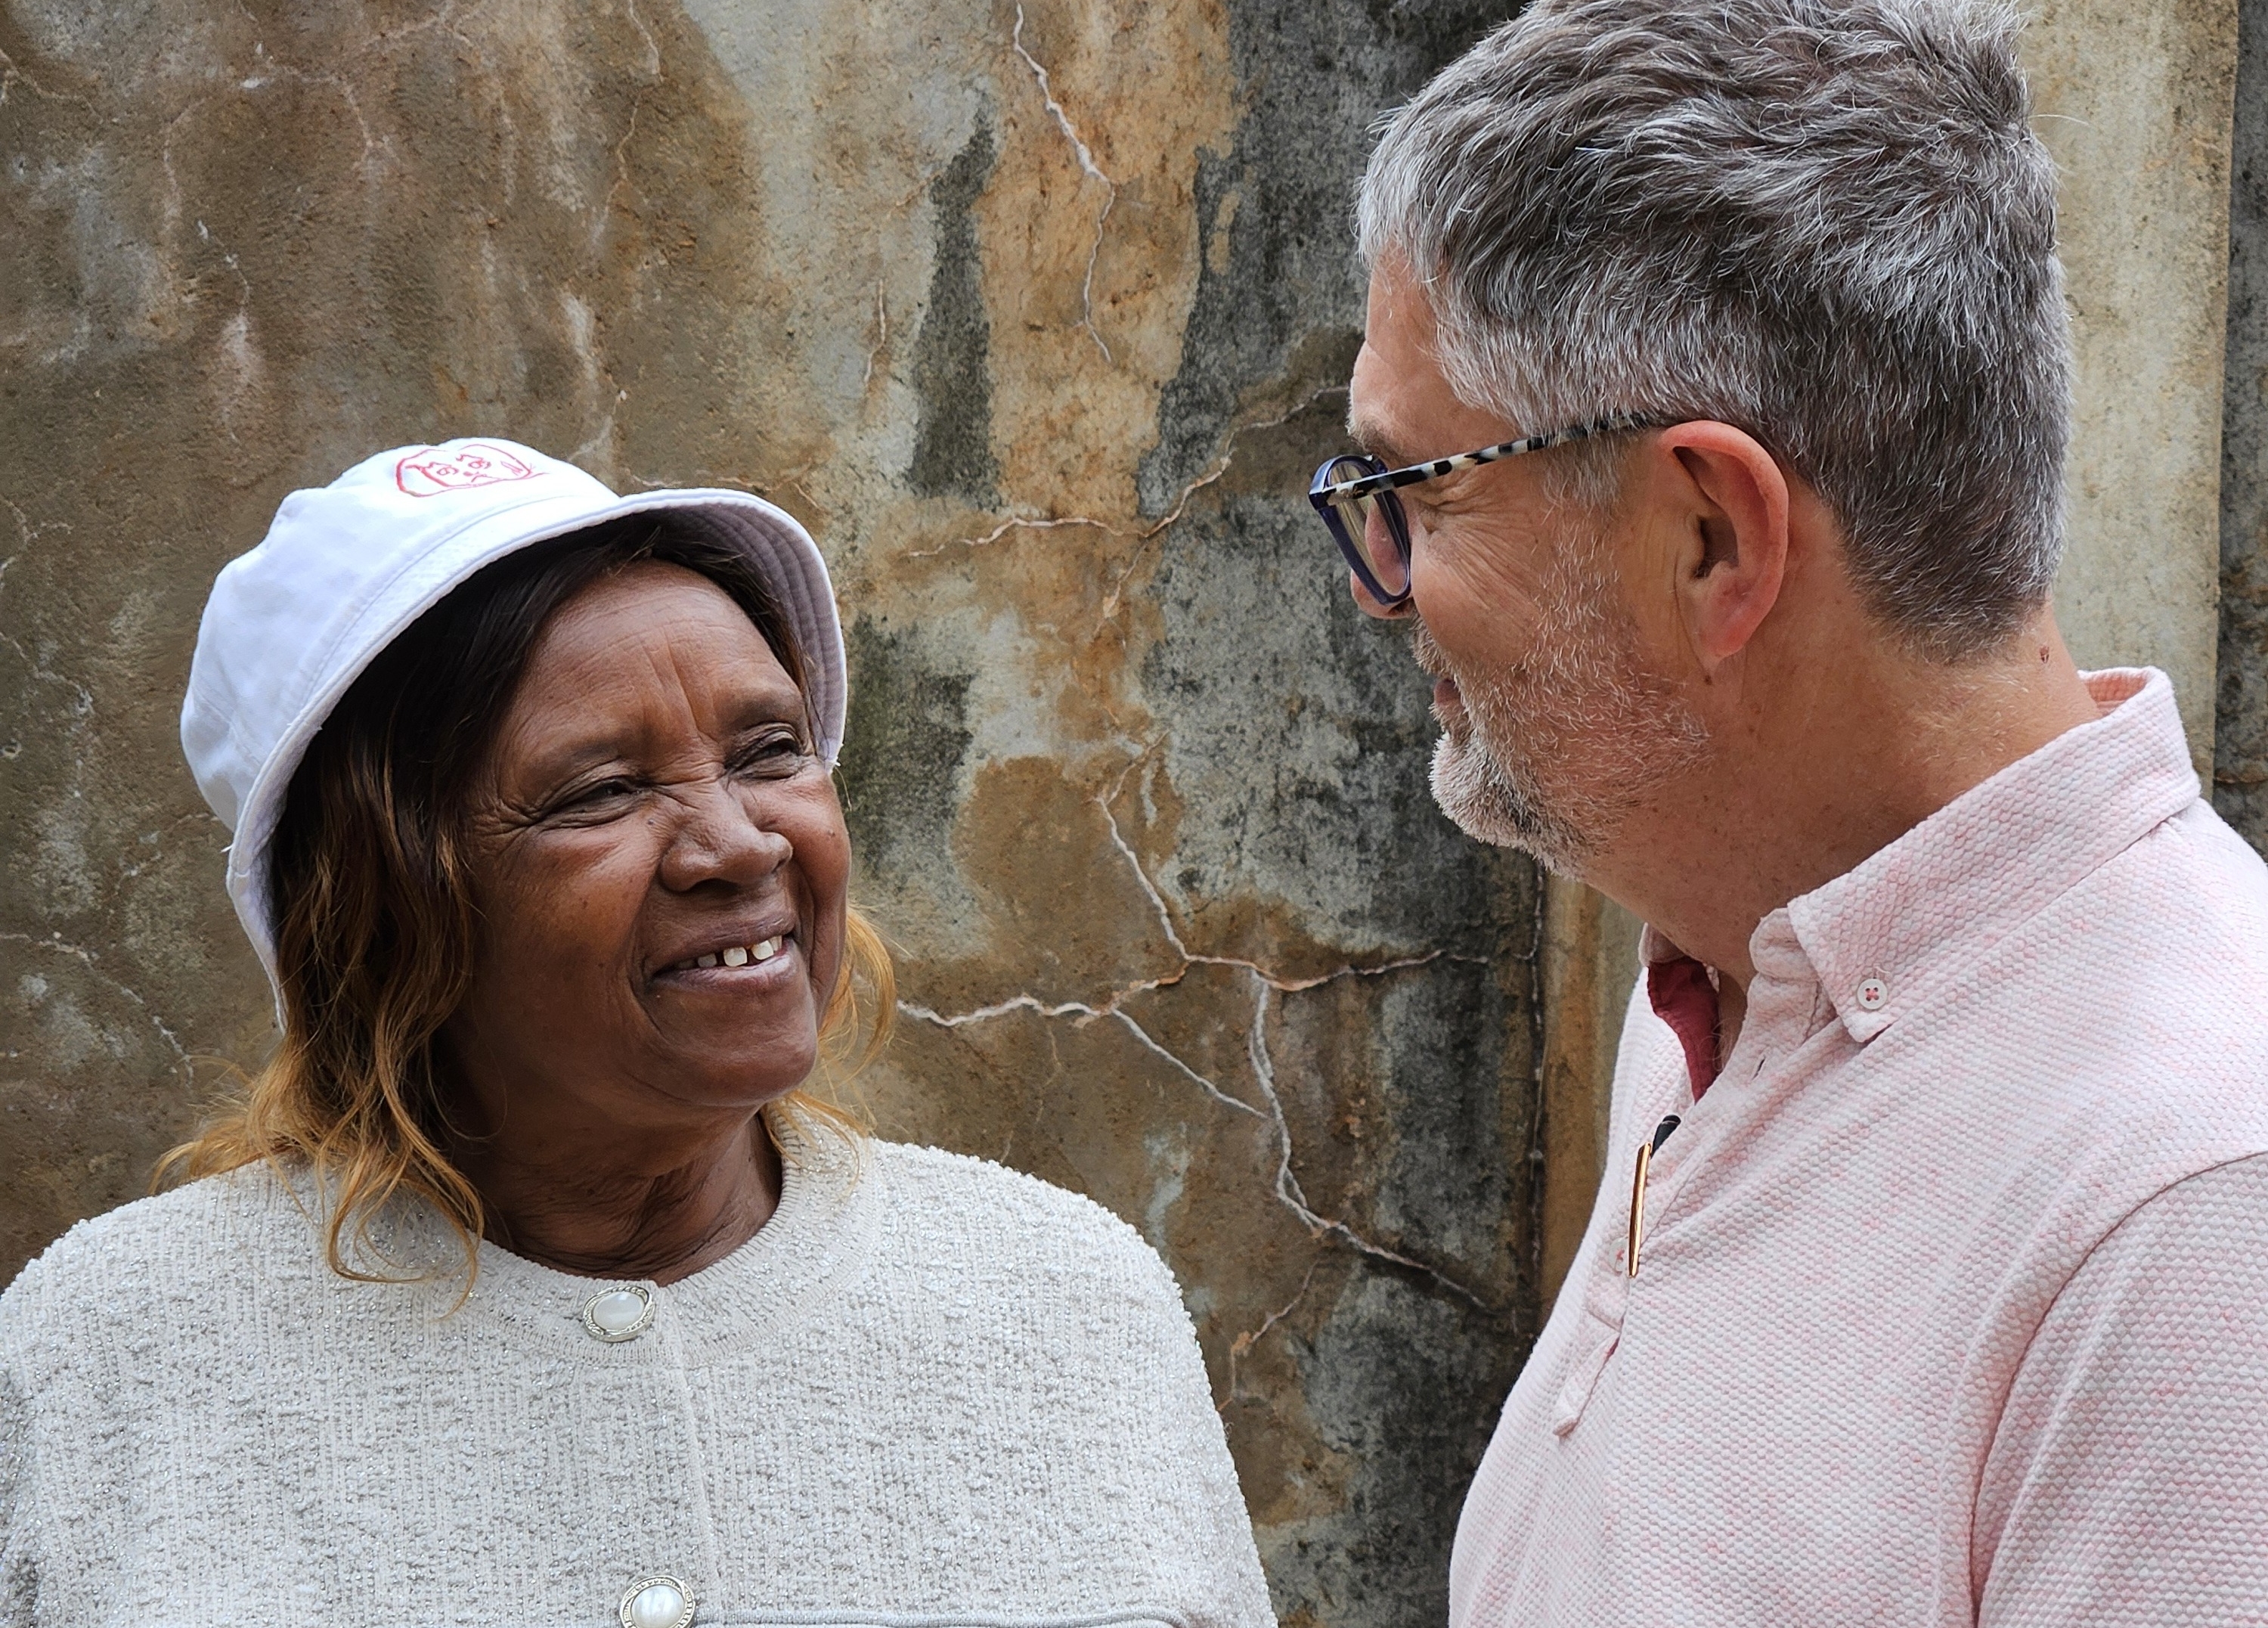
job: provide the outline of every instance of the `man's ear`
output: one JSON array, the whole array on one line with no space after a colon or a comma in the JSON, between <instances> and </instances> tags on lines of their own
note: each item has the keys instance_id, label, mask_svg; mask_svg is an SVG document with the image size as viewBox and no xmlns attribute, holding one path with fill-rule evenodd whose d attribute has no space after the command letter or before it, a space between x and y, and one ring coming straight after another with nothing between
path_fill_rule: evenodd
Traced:
<instances>
[{"instance_id":1,"label":"man's ear","mask_svg":"<svg viewBox=\"0 0 2268 1628\"><path fill-rule=\"evenodd\" d=\"M1693 648L1705 673L1711 673L1744 650L1777 602L1783 582L1789 545L1790 492L1786 477L1771 454L1748 433L1723 423L1695 420L1662 431L1660 445L1683 469L1683 483L1672 482L1686 535L1676 558L1678 604Z\"/></svg>"}]
</instances>

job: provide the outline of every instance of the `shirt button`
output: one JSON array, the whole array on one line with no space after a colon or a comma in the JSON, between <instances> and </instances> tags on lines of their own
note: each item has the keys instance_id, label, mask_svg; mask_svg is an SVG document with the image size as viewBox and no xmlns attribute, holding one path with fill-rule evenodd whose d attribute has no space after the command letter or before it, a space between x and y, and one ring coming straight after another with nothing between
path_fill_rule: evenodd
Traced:
<instances>
[{"instance_id":1,"label":"shirt button","mask_svg":"<svg viewBox=\"0 0 2268 1628\"><path fill-rule=\"evenodd\" d=\"M588 1334L602 1342L616 1343L634 1338L651 1326L654 1314L651 1292L640 1285L606 1290L595 1295L581 1308L580 1319Z\"/></svg>"},{"instance_id":2,"label":"shirt button","mask_svg":"<svg viewBox=\"0 0 2268 1628\"><path fill-rule=\"evenodd\" d=\"M665 1575L648 1578L633 1584L622 1597L617 1615L622 1628L687 1628L695 1615L696 1602L681 1580Z\"/></svg>"},{"instance_id":3,"label":"shirt button","mask_svg":"<svg viewBox=\"0 0 2268 1628\"><path fill-rule=\"evenodd\" d=\"M1888 1001L1888 989L1886 981L1881 975L1873 975L1861 979L1857 986L1856 996L1858 1005L1864 1010L1869 1012L1879 1011Z\"/></svg>"}]
</instances>

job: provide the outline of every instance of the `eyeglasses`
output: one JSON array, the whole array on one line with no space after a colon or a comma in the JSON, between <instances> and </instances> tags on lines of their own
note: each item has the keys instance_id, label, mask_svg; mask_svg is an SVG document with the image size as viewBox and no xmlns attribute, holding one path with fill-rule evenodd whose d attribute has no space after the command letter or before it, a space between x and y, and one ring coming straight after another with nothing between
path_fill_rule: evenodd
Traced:
<instances>
[{"instance_id":1,"label":"eyeglasses","mask_svg":"<svg viewBox=\"0 0 2268 1628\"><path fill-rule=\"evenodd\" d=\"M1410 598L1411 536L1408 516L1395 490L1493 461L1610 433L1657 426L1651 421L1626 415L1610 415L1583 425L1518 439L1456 456L1389 470L1379 458L1349 453L1327 460L1317 468L1308 496L1359 581L1372 596L1388 608L1399 607Z\"/></svg>"}]
</instances>

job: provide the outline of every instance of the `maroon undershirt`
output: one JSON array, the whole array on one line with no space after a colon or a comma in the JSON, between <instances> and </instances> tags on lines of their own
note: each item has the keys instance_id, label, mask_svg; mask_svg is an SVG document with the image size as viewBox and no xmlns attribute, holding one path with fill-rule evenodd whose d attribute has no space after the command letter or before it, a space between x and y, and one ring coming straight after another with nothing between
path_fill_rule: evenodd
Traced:
<instances>
[{"instance_id":1,"label":"maroon undershirt","mask_svg":"<svg viewBox=\"0 0 2268 1628\"><path fill-rule=\"evenodd\" d=\"M1698 1101L1719 1070L1720 1014L1719 995L1704 963L1688 955L1649 963L1647 970L1647 992L1652 1009L1673 1028L1683 1048L1695 1101Z\"/></svg>"}]
</instances>

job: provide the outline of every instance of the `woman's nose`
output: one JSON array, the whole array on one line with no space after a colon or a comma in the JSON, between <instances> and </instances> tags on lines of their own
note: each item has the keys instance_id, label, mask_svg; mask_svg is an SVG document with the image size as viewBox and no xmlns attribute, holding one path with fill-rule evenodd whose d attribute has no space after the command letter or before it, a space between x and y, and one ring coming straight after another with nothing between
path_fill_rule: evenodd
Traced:
<instances>
[{"instance_id":1,"label":"woman's nose","mask_svg":"<svg viewBox=\"0 0 2268 1628\"><path fill-rule=\"evenodd\" d=\"M792 858L794 847L786 836L764 822L761 799L721 776L683 793L683 811L662 855L661 880L674 891L686 891L714 881L741 888L757 888Z\"/></svg>"}]
</instances>

